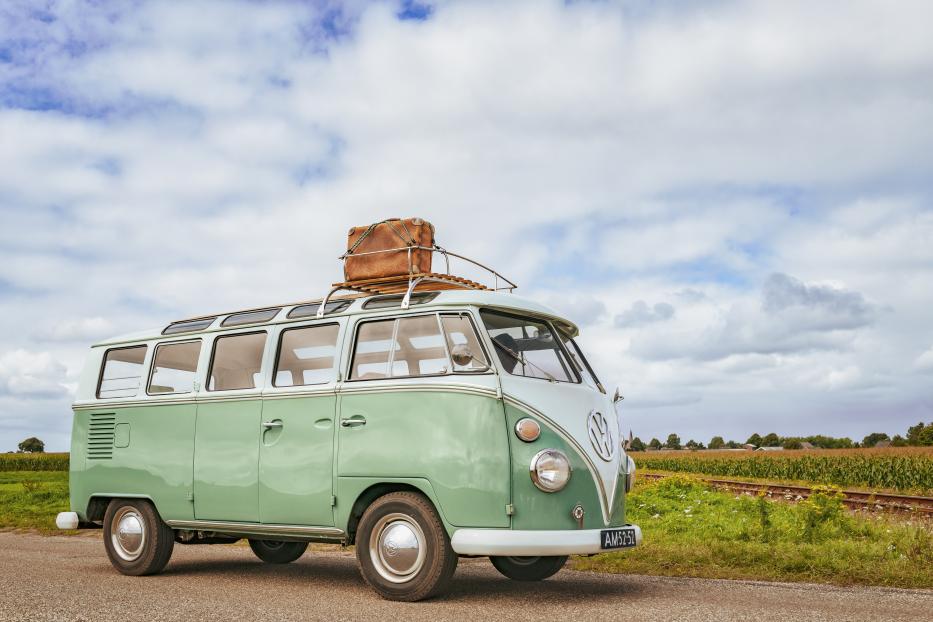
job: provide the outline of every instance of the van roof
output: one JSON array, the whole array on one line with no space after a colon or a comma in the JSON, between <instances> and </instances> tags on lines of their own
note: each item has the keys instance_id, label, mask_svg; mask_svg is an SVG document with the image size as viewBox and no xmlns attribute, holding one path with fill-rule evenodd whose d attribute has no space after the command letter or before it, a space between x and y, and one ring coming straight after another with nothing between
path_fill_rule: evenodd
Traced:
<instances>
[{"instance_id":1,"label":"van roof","mask_svg":"<svg viewBox=\"0 0 933 622\"><path fill-rule=\"evenodd\" d=\"M415 296L424 293L437 294L430 301L412 306L412 311L419 311L437 307L452 306L474 306L491 307L543 316L556 321L574 337L578 332L578 327L552 309L535 301L511 293L483 290L453 289L444 291L416 292ZM267 320L241 324L254 326L312 320L314 315L300 318L287 318L289 312L298 307L322 302L318 299L300 302L251 308L243 310L196 317L190 320L211 320L210 323L198 329L177 333L178 337L191 336L221 330L221 324L229 317L258 310L277 310L273 318ZM167 326L113 337L97 342L94 346L107 346L163 338ZM349 301L349 306L343 310L328 313L325 317L330 318L363 313L369 311L363 306L366 301L385 296L353 296L331 297L328 302ZM383 307L380 312L391 311L391 308Z\"/></svg>"}]
</instances>

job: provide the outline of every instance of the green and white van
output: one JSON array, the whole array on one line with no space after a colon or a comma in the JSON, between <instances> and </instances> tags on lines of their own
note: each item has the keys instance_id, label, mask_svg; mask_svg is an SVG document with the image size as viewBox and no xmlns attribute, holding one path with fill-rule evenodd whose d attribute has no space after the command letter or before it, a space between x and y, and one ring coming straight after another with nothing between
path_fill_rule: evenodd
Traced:
<instances>
[{"instance_id":1,"label":"green and white van","mask_svg":"<svg viewBox=\"0 0 933 622\"><path fill-rule=\"evenodd\" d=\"M364 579L383 597L416 601L444 591L461 556L488 556L499 571L515 580L541 580L558 572L570 554L591 554L639 545L642 532L625 521L625 497L634 480L635 464L624 452L616 410L618 396L609 396L574 340L578 327L546 307L510 293L474 290L414 291L401 295L364 295L256 309L177 322L160 329L108 340L92 347L77 390L71 450L70 511L58 515L59 528L103 528L105 549L116 570L131 575L157 574L167 563L175 544L230 543L246 537L258 558L274 564L300 558L310 541L354 545Z\"/></svg>"}]
</instances>

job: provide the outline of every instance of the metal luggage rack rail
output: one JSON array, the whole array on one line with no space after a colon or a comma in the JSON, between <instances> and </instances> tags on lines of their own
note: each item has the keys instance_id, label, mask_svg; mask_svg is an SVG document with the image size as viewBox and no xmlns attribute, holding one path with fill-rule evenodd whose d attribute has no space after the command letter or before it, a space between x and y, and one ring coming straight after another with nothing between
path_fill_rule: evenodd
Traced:
<instances>
[{"instance_id":1,"label":"metal luggage rack rail","mask_svg":"<svg viewBox=\"0 0 933 622\"><path fill-rule=\"evenodd\" d=\"M471 258L455 253L436 245L431 247L416 245L402 247L357 253L346 253L341 259L351 255L356 257L379 254L407 252L409 273L405 275L334 283L332 288L322 300L317 314L319 318L324 316L328 300L336 293L343 290L355 291L370 294L404 294L401 304L402 309L409 309L412 293L420 286L424 292L455 288L475 290L498 291L512 291L519 286L495 270ZM425 272L413 272L412 250L425 250L443 255L445 262L445 273ZM492 287L450 273L450 257L460 259L488 272L493 281Z\"/></svg>"}]
</instances>

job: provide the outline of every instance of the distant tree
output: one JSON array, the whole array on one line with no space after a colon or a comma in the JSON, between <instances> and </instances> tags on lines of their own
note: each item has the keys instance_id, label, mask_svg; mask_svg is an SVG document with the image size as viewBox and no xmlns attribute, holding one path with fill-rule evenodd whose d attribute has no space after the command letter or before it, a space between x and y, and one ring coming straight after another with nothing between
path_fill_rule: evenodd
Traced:
<instances>
[{"instance_id":1,"label":"distant tree","mask_svg":"<svg viewBox=\"0 0 933 622\"><path fill-rule=\"evenodd\" d=\"M31 437L24 440L17 445L20 452L29 453L43 453L45 445L43 441L35 437Z\"/></svg>"},{"instance_id":2,"label":"distant tree","mask_svg":"<svg viewBox=\"0 0 933 622\"><path fill-rule=\"evenodd\" d=\"M762 438L762 445L768 447L777 447L781 445L781 439L777 434L772 432L768 434Z\"/></svg>"},{"instance_id":3,"label":"distant tree","mask_svg":"<svg viewBox=\"0 0 933 622\"><path fill-rule=\"evenodd\" d=\"M741 448L741 444L736 441L732 440L729 440L726 444L726 448L733 449L737 449Z\"/></svg>"},{"instance_id":4,"label":"distant tree","mask_svg":"<svg viewBox=\"0 0 933 622\"><path fill-rule=\"evenodd\" d=\"M631 442L630 447L630 451L640 452L645 450L645 445L642 440L638 437L634 437Z\"/></svg>"},{"instance_id":5,"label":"distant tree","mask_svg":"<svg viewBox=\"0 0 933 622\"><path fill-rule=\"evenodd\" d=\"M802 449L802 443L799 439L795 438L787 438L783 440L782 447L787 450Z\"/></svg>"},{"instance_id":6,"label":"distant tree","mask_svg":"<svg viewBox=\"0 0 933 622\"><path fill-rule=\"evenodd\" d=\"M866 447L869 448L873 447L878 443L882 441L888 441L891 439L886 433L876 432L868 435L863 439L861 443L862 447Z\"/></svg>"},{"instance_id":7,"label":"distant tree","mask_svg":"<svg viewBox=\"0 0 933 622\"><path fill-rule=\"evenodd\" d=\"M693 439L689 439L685 446L689 449L694 450L695 450L699 448L699 444L695 441Z\"/></svg>"},{"instance_id":8,"label":"distant tree","mask_svg":"<svg viewBox=\"0 0 933 622\"><path fill-rule=\"evenodd\" d=\"M890 442L893 447L903 447L908 445L907 440L900 435L895 435Z\"/></svg>"},{"instance_id":9,"label":"distant tree","mask_svg":"<svg viewBox=\"0 0 933 622\"><path fill-rule=\"evenodd\" d=\"M662 447L662 443L656 438L652 438L649 442L648 446L656 450L661 449Z\"/></svg>"},{"instance_id":10,"label":"distant tree","mask_svg":"<svg viewBox=\"0 0 933 622\"><path fill-rule=\"evenodd\" d=\"M762 438L759 434L753 433L748 439L745 443L757 446L755 447L762 446Z\"/></svg>"},{"instance_id":11,"label":"distant tree","mask_svg":"<svg viewBox=\"0 0 933 622\"><path fill-rule=\"evenodd\" d=\"M710 441L708 446L710 450L721 449L725 447L725 442L722 436L714 436Z\"/></svg>"},{"instance_id":12,"label":"distant tree","mask_svg":"<svg viewBox=\"0 0 933 622\"><path fill-rule=\"evenodd\" d=\"M920 422L914 426L909 427L907 431L907 440L908 444L913 446L917 446L921 444L920 437L924 429L924 422Z\"/></svg>"},{"instance_id":13,"label":"distant tree","mask_svg":"<svg viewBox=\"0 0 933 622\"><path fill-rule=\"evenodd\" d=\"M933 421L925 426L919 435L919 444L923 446L933 446Z\"/></svg>"},{"instance_id":14,"label":"distant tree","mask_svg":"<svg viewBox=\"0 0 933 622\"><path fill-rule=\"evenodd\" d=\"M676 434L673 433L668 436L666 441L665 446L670 449L682 449L680 437Z\"/></svg>"}]
</instances>

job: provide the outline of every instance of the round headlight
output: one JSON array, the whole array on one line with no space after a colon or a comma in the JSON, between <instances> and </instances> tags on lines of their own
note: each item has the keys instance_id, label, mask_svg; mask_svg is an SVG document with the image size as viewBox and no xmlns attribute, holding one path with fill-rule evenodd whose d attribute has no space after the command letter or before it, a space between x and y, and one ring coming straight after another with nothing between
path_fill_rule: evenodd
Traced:
<instances>
[{"instance_id":1,"label":"round headlight","mask_svg":"<svg viewBox=\"0 0 933 622\"><path fill-rule=\"evenodd\" d=\"M528 418L523 418L516 423L515 430L516 436L520 439L526 442L532 442L538 439L540 435L540 425L532 419Z\"/></svg>"},{"instance_id":2,"label":"round headlight","mask_svg":"<svg viewBox=\"0 0 933 622\"><path fill-rule=\"evenodd\" d=\"M572 470L568 459L561 451L554 449L546 449L537 453L532 459L530 467L530 475L533 482L540 490L547 492L555 492L564 488L570 479Z\"/></svg>"}]
</instances>

